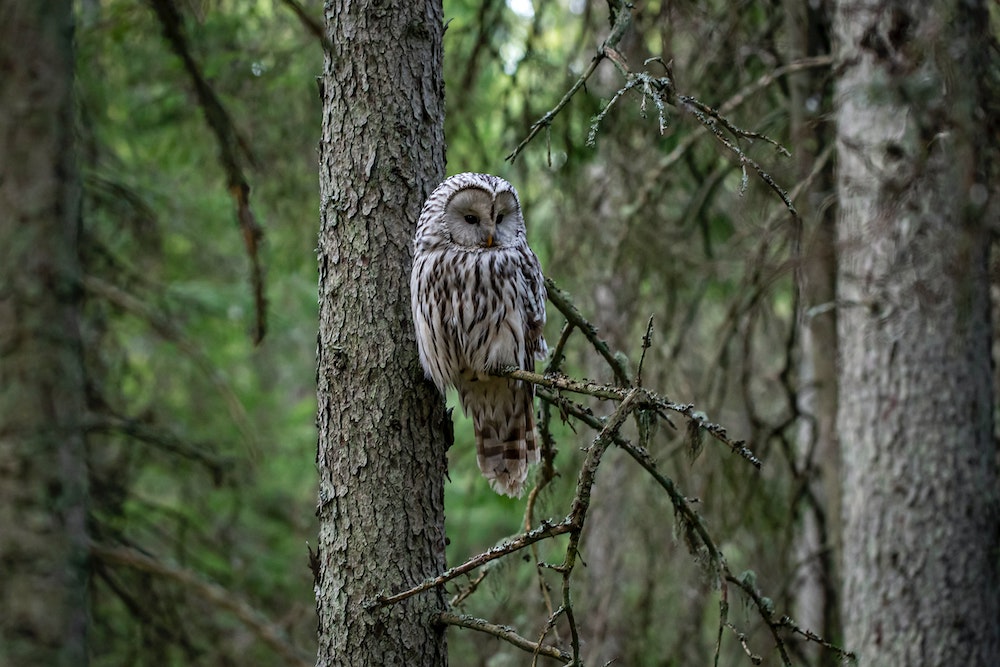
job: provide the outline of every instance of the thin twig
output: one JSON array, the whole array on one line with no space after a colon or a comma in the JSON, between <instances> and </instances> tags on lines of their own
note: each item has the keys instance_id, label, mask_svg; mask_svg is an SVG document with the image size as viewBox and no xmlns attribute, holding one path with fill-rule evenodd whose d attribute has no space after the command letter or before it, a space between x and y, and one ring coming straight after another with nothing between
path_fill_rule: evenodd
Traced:
<instances>
[{"instance_id":1,"label":"thin twig","mask_svg":"<svg viewBox=\"0 0 1000 667\"><path fill-rule=\"evenodd\" d=\"M728 622L724 625L733 632L743 649L745 653L754 665L760 665L763 660L761 656L754 654L750 648L746 634L738 630L731 622Z\"/></svg>"},{"instance_id":2,"label":"thin twig","mask_svg":"<svg viewBox=\"0 0 1000 667\"><path fill-rule=\"evenodd\" d=\"M613 371L617 382L623 387L631 386L628 370L619 358L612 353L606 342L597 335L597 330L578 310L567 293L560 289L552 279L546 277L545 282L548 299L563 315L568 321L580 330L595 349L605 360Z\"/></svg>"},{"instance_id":3,"label":"thin twig","mask_svg":"<svg viewBox=\"0 0 1000 667\"><path fill-rule=\"evenodd\" d=\"M615 0L611 3L613 15L613 25L609 35L598 49L587 68L554 107L533 124L528 134L505 159L513 163L517 157L542 129L547 129L551 124L554 118L566 107L574 95L583 87L602 61L606 58L613 57L614 51L624 35L631 22L631 4L620 0Z\"/></svg>"},{"instance_id":4,"label":"thin twig","mask_svg":"<svg viewBox=\"0 0 1000 667\"><path fill-rule=\"evenodd\" d=\"M574 325L567 320L564 325L560 333L560 336L550 356L550 360L546 366L545 373L558 372L565 358L564 350L570 336L574 330Z\"/></svg>"},{"instance_id":5,"label":"thin twig","mask_svg":"<svg viewBox=\"0 0 1000 667\"><path fill-rule=\"evenodd\" d=\"M328 53L332 53L334 49L333 43L326 34L322 23L310 15L298 0L281 0L296 16L304 27L317 39Z\"/></svg>"},{"instance_id":6,"label":"thin twig","mask_svg":"<svg viewBox=\"0 0 1000 667\"><path fill-rule=\"evenodd\" d=\"M481 566L524 548L536 542L569 532L574 528L568 517L558 523L544 522L537 528L507 540L492 548L471 558L462 564L451 568L436 577L430 578L411 588L392 595L379 595L364 605L365 609L391 605L417 594L444 584Z\"/></svg>"},{"instance_id":7,"label":"thin twig","mask_svg":"<svg viewBox=\"0 0 1000 667\"><path fill-rule=\"evenodd\" d=\"M209 127L215 136L221 164L226 174L228 189L236 205L236 214L251 268L251 278L255 307L255 322L253 339L256 344L262 342L266 332L266 293L264 285L264 274L259 250L263 239L263 230L257 221L250 204L250 185L241 165L244 159L253 166L254 158L247 142L240 136L232 119L193 56L184 27L183 18L174 0L148 0L158 19L166 40L182 63L192 83L199 104Z\"/></svg>"},{"instance_id":8,"label":"thin twig","mask_svg":"<svg viewBox=\"0 0 1000 667\"><path fill-rule=\"evenodd\" d=\"M471 580L467 586L459 591L449 602L449 606L454 608L462 604L478 587L490 572L490 569L483 569L477 577Z\"/></svg>"},{"instance_id":9,"label":"thin twig","mask_svg":"<svg viewBox=\"0 0 1000 667\"><path fill-rule=\"evenodd\" d=\"M637 387L642 385L641 379L644 361L645 361L646 353L651 346L652 342L652 330L654 317L652 314L648 321L646 331L643 337L642 342L641 353L635 376L634 385Z\"/></svg>"},{"instance_id":10,"label":"thin twig","mask_svg":"<svg viewBox=\"0 0 1000 667\"><path fill-rule=\"evenodd\" d=\"M511 627L495 624L483 619L463 614L457 614L450 612L442 612L437 615L437 619L442 623L470 629L486 633L506 641L516 647L530 653L568 662L571 658L570 653L554 646L534 642L520 635Z\"/></svg>"},{"instance_id":11,"label":"thin twig","mask_svg":"<svg viewBox=\"0 0 1000 667\"><path fill-rule=\"evenodd\" d=\"M734 125L727 117L723 115L717 110L692 97L683 95L676 97L679 102L693 106L705 116L712 119L725 127L733 136L751 139L760 139L774 146L780 153L786 157L791 157L790 152L786 148L776 141L765 135L754 131L745 130Z\"/></svg>"},{"instance_id":12,"label":"thin twig","mask_svg":"<svg viewBox=\"0 0 1000 667\"><path fill-rule=\"evenodd\" d=\"M535 137L543 129L547 129L555 117L569 102L579 89L583 87L587 80L593 73L599 64L606 56L601 52L594 56L586 70L555 106L532 125L528 134L505 159L513 163L523 150Z\"/></svg>"},{"instance_id":13,"label":"thin twig","mask_svg":"<svg viewBox=\"0 0 1000 667\"><path fill-rule=\"evenodd\" d=\"M776 624L779 627L785 627L795 633L800 635L808 640L818 644L829 650L833 651L839 654L843 660L856 663L858 657L854 652L848 651L826 640L809 630L800 627L789 617L786 615L780 618Z\"/></svg>"},{"instance_id":14,"label":"thin twig","mask_svg":"<svg viewBox=\"0 0 1000 667\"><path fill-rule=\"evenodd\" d=\"M167 564L131 548L91 543L90 552L93 557L110 564L123 566L172 580L212 604L231 613L283 659L285 664L310 667L313 663L306 654L291 643L283 631L246 602L235 596L232 591L205 580L192 571Z\"/></svg>"},{"instance_id":15,"label":"thin twig","mask_svg":"<svg viewBox=\"0 0 1000 667\"><path fill-rule=\"evenodd\" d=\"M654 410L676 412L697 423L699 427L718 441L728 446L732 452L737 454L760 470L762 463L747 446L745 441L730 439L724 426L709 421L703 413L698 412L693 404L678 404L649 391L643 391L643 406ZM514 367L505 367L497 371L497 375L509 377L552 389L589 395L598 398L614 400L623 400L630 393L628 389L586 381L577 381L562 375L542 375Z\"/></svg>"}]
</instances>

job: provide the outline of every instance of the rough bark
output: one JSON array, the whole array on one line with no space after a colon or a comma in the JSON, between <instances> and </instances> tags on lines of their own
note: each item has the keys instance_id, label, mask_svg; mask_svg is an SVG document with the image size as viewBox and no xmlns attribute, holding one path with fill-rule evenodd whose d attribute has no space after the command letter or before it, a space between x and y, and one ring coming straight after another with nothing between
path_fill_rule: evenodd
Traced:
<instances>
[{"instance_id":1,"label":"rough bark","mask_svg":"<svg viewBox=\"0 0 1000 667\"><path fill-rule=\"evenodd\" d=\"M66 1L15 0L0 9L0 574L0 665L86 665L87 600L86 470L83 433L84 387L80 325L81 292L78 254L79 208L78 178L73 151L73 99L72 2Z\"/></svg>"},{"instance_id":2,"label":"rough bark","mask_svg":"<svg viewBox=\"0 0 1000 667\"><path fill-rule=\"evenodd\" d=\"M443 177L444 164L442 52L443 24L441 2L385 3L370 0L328 0L324 13L331 45L320 84L324 107L320 162L321 224L319 244L318 447L320 533L315 573L319 632L318 665L446 665L444 630L433 623L433 614L444 606L441 594L434 590L383 610L364 607L378 594L407 588L444 568L443 488L447 421L443 400L423 377L417 357L409 304L408 280L412 258L411 239L423 200Z\"/></svg>"},{"instance_id":3,"label":"rough bark","mask_svg":"<svg viewBox=\"0 0 1000 667\"><path fill-rule=\"evenodd\" d=\"M844 594L845 645L858 652L862 665L995 665L1000 651L1000 601L998 573L998 489L996 447L993 439L987 254L989 238L982 212L991 183L983 164L995 148L982 133L984 62L991 53L986 41L987 13L984 2L934 1L840 0L835 19L841 67L837 95L839 173L838 272L840 383L839 433L843 456Z\"/></svg>"}]
</instances>

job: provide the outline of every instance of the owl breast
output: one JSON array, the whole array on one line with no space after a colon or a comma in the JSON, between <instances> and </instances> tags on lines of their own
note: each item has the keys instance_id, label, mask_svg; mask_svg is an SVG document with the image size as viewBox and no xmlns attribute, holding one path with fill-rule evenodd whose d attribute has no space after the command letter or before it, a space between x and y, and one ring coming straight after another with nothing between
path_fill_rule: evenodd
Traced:
<instances>
[{"instance_id":1,"label":"owl breast","mask_svg":"<svg viewBox=\"0 0 1000 667\"><path fill-rule=\"evenodd\" d=\"M414 273L431 277L427 298L421 299L415 311L421 362L430 377L442 391L465 380L484 379L492 372L511 365L523 367L532 363L532 355L526 353L525 333L531 329L525 301L521 295L529 293L517 252L511 248L461 251L432 251L418 258Z\"/></svg>"}]
</instances>

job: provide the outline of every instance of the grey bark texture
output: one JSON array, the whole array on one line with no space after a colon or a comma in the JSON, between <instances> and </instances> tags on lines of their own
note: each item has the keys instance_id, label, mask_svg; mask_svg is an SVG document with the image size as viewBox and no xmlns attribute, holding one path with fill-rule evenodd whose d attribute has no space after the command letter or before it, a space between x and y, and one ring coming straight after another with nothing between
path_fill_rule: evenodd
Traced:
<instances>
[{"instance_id":1,"label":"grey bark texture","mask_svg":"<svg viewBox=\"0 0 1000 667\"><path fill-rule=\"evenodd\" d=\"M84 382L80 328L81 274L77 251L79 228L79 186L73 146L73 17L71 1L14 0L0 8L0 664L16 667L23 665L85 665L87 617L87 474L83 436Z\"/></svg>"},{"instance_id":2,"label":"grey bark texture","mask_svg":"<svg viewBox=\"0 0 1000 667\"><path fill-rule=\"evenodd\" d=\"M990 239L984 214L989 189L997 186L989 171L996 147L986 129L986 59L994 56L987 43L988 18L985 3L950 0L840 0L835 17L840 73L836 95L839 168L838 274L840 389L838 423L843 465L843 615L846 647L858 653L861 665L988 666L1000 661L1000 604L997 451L993 438L987 257Z\"/></svg>"},{"instance_id":3,"label":"grey bark texture","mask_svg":"<svg viewBox=\"0 0 1000 667\"><path fill-rule=\"evenodd\" d=\"M432 619L443 606L441 591L431 591L388 608L367 608L364 604L379 595L404 589L445 569L443 488L448 417L442 399L420 370L410 313L409 286L413 231L424 199L444 176L442 47L443 23L441 1L386 3L369 0L328 0L325 9L326 31L333 45L320 80L323 107L320 170L318 397L319 545L315 567L319 638L317 665L437 666L446 664L444 632Z\"/></svg>"}]
</instances>

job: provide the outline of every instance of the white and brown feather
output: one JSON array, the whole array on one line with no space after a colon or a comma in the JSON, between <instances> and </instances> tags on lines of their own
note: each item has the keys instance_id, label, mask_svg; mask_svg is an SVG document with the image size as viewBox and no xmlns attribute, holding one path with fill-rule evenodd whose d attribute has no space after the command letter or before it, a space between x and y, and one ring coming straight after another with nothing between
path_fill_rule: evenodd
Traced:
<instances>
[{"instance_id":1,"label":"white and brown feather","mask_svg":"<svg viewBox=\"0 0 1000 667\"><path fill-rule=\"evenodd\" d=\"M533 385L489 374L507 365L532 370L536 359L544 359L548 351L543 336L546 293L539 261L527 244L525 227L516 191L507 181L491 175L464 173L447 179L428 197L419 219L414 244L414 262L411 277L411 301L421 364L428 376L443 393L450 385L457 388L464 412L473 418L479 467L496 492L517 497L523 493L529 466L540 460L534 430Z\"/></svg>"}]
</instances>

